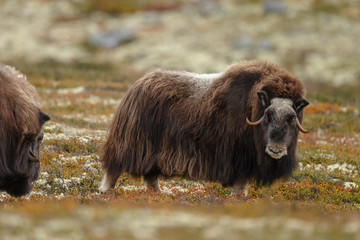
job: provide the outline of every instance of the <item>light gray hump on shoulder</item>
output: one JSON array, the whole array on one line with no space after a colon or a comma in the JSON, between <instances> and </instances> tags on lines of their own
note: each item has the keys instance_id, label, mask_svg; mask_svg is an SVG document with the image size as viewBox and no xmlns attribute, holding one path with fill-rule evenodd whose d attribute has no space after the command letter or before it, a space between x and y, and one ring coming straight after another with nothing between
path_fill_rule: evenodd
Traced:
<instances>
[{"instance_id":1,"label":"light gray hump on shoulder","mask_svg":"<svg viewBox=\"0 0 360 240\"><path fill-rule=\"evenodd\" d=\"M176 76L178 81L182 81L187 83L194 94L193 93L193 97L198 98L202 97L213 85L224 73L225 72L216 73L212 73L202 74L190 72L182 71L163 71L165 75L166 74Z\"/></svg>"}]
</instances>

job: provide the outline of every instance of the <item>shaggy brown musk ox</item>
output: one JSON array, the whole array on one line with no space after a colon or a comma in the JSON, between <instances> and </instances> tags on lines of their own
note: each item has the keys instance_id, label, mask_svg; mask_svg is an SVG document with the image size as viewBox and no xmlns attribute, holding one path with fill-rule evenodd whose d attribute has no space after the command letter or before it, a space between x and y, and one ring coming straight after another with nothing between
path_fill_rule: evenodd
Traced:
<instances>
[{"instance_id":1,"label":"shaggy brown musk ox","mask_svg":"<svg viewBox=\"0 0 360 240\"><path fill-rule=\"evenodd\" d=\"M143 176L148 186L155 191L159 191L158 176L168 177L179 176L197 180L205 180L220 183L224 186L229 186L240 191L246 191L248 180L255 180L258 184L269 185L276 179L289 177L297 166L296 147L299 130L306 132L301 126L303 115L303 108L309 104L304 98L305 92L303 83L287 72L274 65L261 61L246 61L232 64L225 72L216 74L198 74L175 71L155 71L136 81L124 97L115 114L103 151L102 162L105 173L99 191L104 192L115 185L117 179L124 171L136 177Z\"/></svg>"},{"instance_id":2,"label":"shaggy brown musk ox","mask_svg":"<svg viewBox=\"0 0 360 240\"><path fill-rule=\"evenodd\" d=\"M42 126L50 118L40 110L40 106L39 97L34 87L27 81L25 76L12 67L0 63L0 162L0 190L4 190L13 196L21 196L29 193L32 188L32 182L38 178L40 170L39 151L40 144L43 137Z\"/></svg>"}]
</instances>

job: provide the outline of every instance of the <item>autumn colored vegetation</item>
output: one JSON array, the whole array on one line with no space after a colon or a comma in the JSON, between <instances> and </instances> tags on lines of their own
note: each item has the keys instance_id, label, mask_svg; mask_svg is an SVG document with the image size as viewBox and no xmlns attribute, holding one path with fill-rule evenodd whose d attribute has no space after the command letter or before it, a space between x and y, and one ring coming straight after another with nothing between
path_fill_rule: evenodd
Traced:
<instances>
[{"instance_id":1,"label":"autumn colored vegetation","mask_svg":"<svg viewBox=\"0 0 360 240\"><path fill-rule=\"evenodd\" d=\"M310 92L309 97L311 104L306 110L303 125L312 130L309 135L300 134L298 150L300 166L289 181L280 181L269 187L250 186L248 197L236 194L216 183L205 182L201 181L197 182L179 178L159 181L163 193L157 194L148 191L140 179L124 174L119 178L115 188L107 194L100 195L97 190L102 176L101 164L99 160L100 154L113 113L126 90L142 73L127 71L106 66L87 64L78 66L44 65L41 72L33 72L33 67L26 65L20 66L39 92L43 101L43 109L52 116L52 120L44 127L45 136L41 150L41 176L34 184L34 189L31 195L18 199L4 193L0 194L0 206L2 213L0 220L0 231L7 236L21 236L25 229L36 228L38 232L31 233L29 239L37 239L42 233L46 236L53 235L65 238L77 233L80 239L113 239L120 235L130 239L167 239L177 234L180 239L192 238L205 239L224 235L209 230L216 226L232 236L260 236L264 239L273 239L284 234L319 237L348 236L357 236L358 230L354 228L360 224L360 174L360 138L359 105L352 103L328 103ZM260 232L256 235L251 231L253 225L261 227ZM152 230L153 234L141 232L145 226ZM309 220L313 226L327 226L316 230L308 225ZM119 228L114 222L122 222L124 228ZM6 221L7 217L15 219L13 223ZM141 216L142 222L134 226ZM225 225L221 225L223 221L231 221ZM341 216L342 222L338 222L337 217Z\"/></svg>"}]
</instances>

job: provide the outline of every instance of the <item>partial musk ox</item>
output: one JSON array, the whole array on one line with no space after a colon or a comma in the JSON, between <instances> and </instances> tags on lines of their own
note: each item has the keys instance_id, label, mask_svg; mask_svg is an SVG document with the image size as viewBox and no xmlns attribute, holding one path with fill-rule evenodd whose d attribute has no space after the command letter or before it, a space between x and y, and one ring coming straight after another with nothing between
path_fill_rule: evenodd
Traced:
<instances>
[{"instance_id":1,"label":"partial musk ox","mask_svg":"<svg viewBox=\"0 0 360 240\"><path fill-rule=\"evenodd\" d=\"M155 191L159 191L158 176L168 177L177 176L198 180L217 182L246 194L248 180L253 180L260 185L269 185L276 179L289 177L297 166L296 148L298 131L308 132L302 128L303 108L309 104L304 98L305 90L302 82L287 72L263 61L245 61L231 65L224 73L210 74L198 74L175 71L155 71L136 81L126 94L115 114L103 151L102 162L105 173L99 190L103 192L114 186L120 174L126 172L136 177L143 176L148 187Z\"/></svg>"},{"instance_id":2,"label":"partial musk ox","mask_svg":"<svg viewBox=\"0 0 360 240\"><path fill-rule=\"evenodd\" d=\"M27 81L25 76L12 67L0 63L0 190L4 190L13 196L21 196L29 193L32 188L32 182L38 178L40 169L39 152L39 147L43 136L42 125L51 118L40 110L40 106L39 97L34 87Z\"/></svg>"}]
</instances>

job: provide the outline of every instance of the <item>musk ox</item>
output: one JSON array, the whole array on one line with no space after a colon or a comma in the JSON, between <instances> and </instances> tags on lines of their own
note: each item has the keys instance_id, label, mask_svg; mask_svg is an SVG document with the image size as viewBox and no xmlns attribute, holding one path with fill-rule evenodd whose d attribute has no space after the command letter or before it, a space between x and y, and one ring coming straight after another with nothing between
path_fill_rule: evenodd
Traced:
<instances>
[{"instance_id":1,"label":"musk ox","mask_svg":"<svg viewBox=\"0 0 360 240\"><path fill-rule=\"evenodd\" d=\"M302 128L303 108L309 104L304 98L305 92L303 83L286 71L263 61L244 61L231 65L224 73L208 74L199 74L176 71L155 71L136 81L126 94L116 112L103 151L102 159L104 174L99 191L104 192L114 186L119 175L126 172L136 177L143 176L148 188L159 192L158 176L168 177L179 176L196 180L204 180L221 183L224 187L231 187L235 190L246 193L248 181L254 181L260 185L269 185L276 179L289 177L298 164L296 153L298 131L308 132Z\"/></svg>"},{"instance_id":2,"label":"musk ox","mask_svg":"<svg viewBox=\"0 0 360 240\"><path fill-rule=\"evenodd\" d=\"M40 169L39 150L40 144L43 138L42 125L50 119L48 115L44 114L40 109L39 97L34 87L27 81L25 76L12 67L0 63L0 162L0 190L4 190L13 196L21 196L29 193L32 188L32 182L38 178Z\"/></svg>"}]
</instances>

